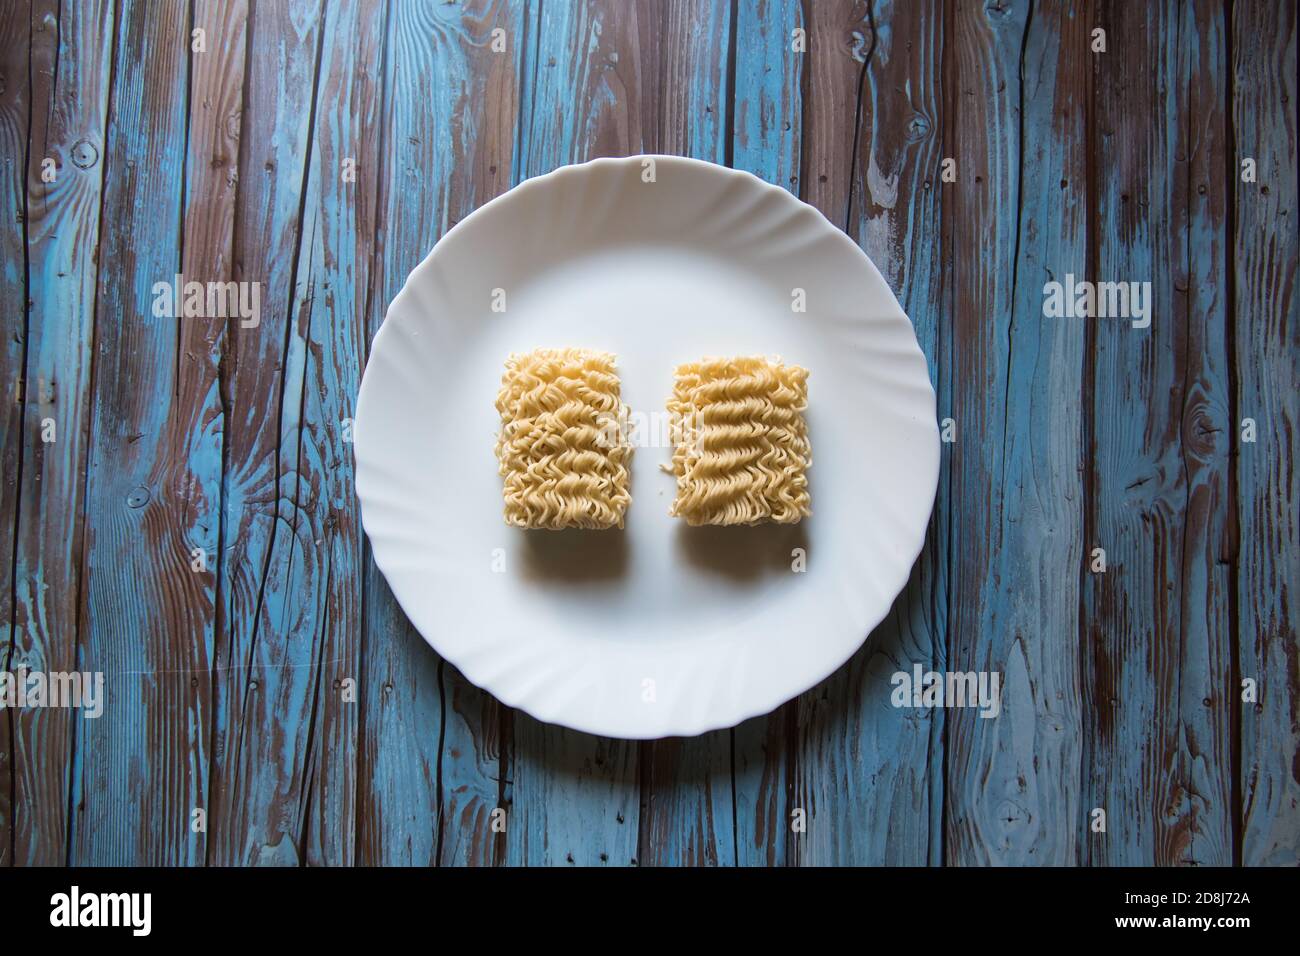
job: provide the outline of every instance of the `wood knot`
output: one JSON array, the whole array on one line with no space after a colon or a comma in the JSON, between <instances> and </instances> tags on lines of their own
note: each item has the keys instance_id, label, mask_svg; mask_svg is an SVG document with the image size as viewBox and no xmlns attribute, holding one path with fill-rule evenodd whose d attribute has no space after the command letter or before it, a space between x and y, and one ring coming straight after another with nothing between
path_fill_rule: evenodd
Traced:
<instances>
[{"instance_id":1,"label":"wood knot","mask_svg":"<svg viewBox=\"0 0 1300 956\"><path fill-rule=\"evenodd\" d=\"M83 138L77 141L71 149L71 156L73 164L80 169L89 169L96 165L99 159L99 149L88 140Z\"/></svg>"},{"instance_id":2,"label":"wood knot","mask_svg":"<svg viewBox=\"0 0 1300 956\"><path fill-rule=\"evenodd\" d=\"M1208 404L1197 403L1188 410L1184 423L1183 438L1192 454L1199 458L1212 457L1218 450L1224 430L1213 414L1213 410Z\"/></svg>"}]
</instances>

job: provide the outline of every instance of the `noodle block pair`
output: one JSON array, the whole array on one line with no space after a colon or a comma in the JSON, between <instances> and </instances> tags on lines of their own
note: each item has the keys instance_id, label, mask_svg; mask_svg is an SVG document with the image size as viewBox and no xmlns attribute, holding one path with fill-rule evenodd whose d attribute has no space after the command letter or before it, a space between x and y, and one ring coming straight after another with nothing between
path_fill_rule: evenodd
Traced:
<instances>
[{"instance_id":1,"label":"noodle block pair","mask_svg":"<svg viewBox=\"0 0 1300 956\"><path fill-rule=\"evenodd\" d=\"M668 405L672 463L678 493L669 513L693 525L794 524L810 514L806 469L811 462L804 414L807 398L807 370L754 356L730 359L707 359L678 367ZM502 420L496 450L504 485L505 523L524 529L621 528L630 498L627 467L632 450L614 357L606 352L580 349L542 349L508 358L496 404Z\"/></svg>"}]
</instances>

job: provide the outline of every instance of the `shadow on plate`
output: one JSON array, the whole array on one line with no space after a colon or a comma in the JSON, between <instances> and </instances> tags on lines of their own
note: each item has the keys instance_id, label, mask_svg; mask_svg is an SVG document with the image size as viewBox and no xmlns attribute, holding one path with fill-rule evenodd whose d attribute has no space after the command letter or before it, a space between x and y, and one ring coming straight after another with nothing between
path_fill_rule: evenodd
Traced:
<instances>
[{"instance_id":1,"label":"shadow on plate","mask_svg":"<svg viewBox=\"0 0 1300 956\"><path fill-rule=\"evenodd\" d=\"M563 530L524 530L523 573L527 579L565 583L583 583L609 581L624 576L628 561L627 532L616 529L602 530L567 529Z\"/></svg>"},{"instance_id":2,"label":"shadow on plate","mask_svg":"<svg viewBox=\"0 0 1300 956\"><path fill-rule=\"evenodd\" d=\"M751 526L727 527L709 526L693 527L682 525L677 532L678 550L687 560L700 569L722 575L738 582L751 581L766 573L791 570L794 548L808 549L805 524L793 525L766 524Z\"/></svg>"}]
</instances>

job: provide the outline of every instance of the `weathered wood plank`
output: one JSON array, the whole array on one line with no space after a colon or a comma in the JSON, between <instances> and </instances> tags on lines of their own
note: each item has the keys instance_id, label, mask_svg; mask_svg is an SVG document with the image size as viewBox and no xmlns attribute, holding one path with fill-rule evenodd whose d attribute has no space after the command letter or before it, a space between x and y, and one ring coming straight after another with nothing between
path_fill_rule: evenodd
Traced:
<instances>
[{"instance_id":1,"label":"weathered wood plank","mask_svg":"<svg viewBox=\"0 0 1300 956\"><path fill-rule=\"evenodd\" d=\"M1236 567L1239 678L1255 681L1256 700L1241 704L1240 744L1241 862L1246 865L1295 865L1300 859L1300 646L1292 608L1300 583L1300 479L1295 468L1300 387L1300 326L1296 293L1297 244L1296 13L1294 4L1233 3L1232 8L1232 123L1236 150L1226 158L1235 214L1235 234L1231 236L1235 284L1233 301L1236 371L1236 421L1226 422L1229 439L1235 446L1240 547ZM1256 163L1256 181L1242 182L1242 162L1248 157ZM1256 432L1254 443L1242 442L1242 419L1252 419ZM1228 686L1225 694L1240 695L1240 687Z\"/></svg>"},{"instance_id":2,"label":"weathered wood plank","mask_svg":"<svg viewBox=\"0 0 1300 956\"><path fill-rule=\"evenodd\" d=\"M12 639L7 667L49 673L75 671L84 522L82 515L92 356L91 341L95 333L94 264L100 225L105 130L112 45L111 32L96 28L100 16L112 23L111 3L61 19L58 3L36 3L31 10L31 122L28 148L26 212L28 307L21 445L22 462L13 551ZM67 758L86 713L57 708L23 708L12 715L14 865L49 865L64 862L66 852Z\"/></svg>"},{"instance_id":3,"label":"weathered wood plank","mask_svg":"<svg viewBox=\"0 0 1300 956\"><path fill-rule=\"evenodd\" d=\"M366 549L359 776L361 782L357 810L357 862L364 865L437 865L440 800L438 770L442 717L438 659L407 620ZM379 258L372 273L367 332L369 341L376 332L391 298L446 224L440 180L446 173L434 162L445 159L449 109L446 103L460 81L449 52L435 59L432 44L445 42L444 32L432 30L417 5L387 4L381 100L377 244ZM426 195L422 203L403 202L402 195Z\"/></svg>"},{"instance_id":4,"label":"weathered wood plank","mask_svg":"<svg viewBox=\"0 0 1300 956\"><path fill-rule=\"evenodd\" d=\"M805 72L807 28L799 0L740 0L733 26L735 34L735 75L733 87L732 164L797 193L799 188L802 130L802 89ZM804 52L796 52L796 30L803 30Z\"/></svg>"},{"instance_id":5,"label":"weathered wood plank","mask_svg":"<svg viewBox=\"0 0 1300 956\"><path fill-rule=\"evenodd\" d=\"M0 397L0 667L9 667L13 633L13 565L22 452L23 405L20 389L24 373L27 330L26 167L29 132L31 0L2 0L0 8L0 208L14 211L0 222L0 378L6 391ZM14 824L12 798L13 711L0 708L0 866L13 865Z\"/></svg>"},{"instance_id":6,"label":"weathered wood plank","mask_svg":"<svg viewBox=\"0 0 1300 956\"><path fill-rule=\"evenodd\" d=\"M1087 859L1097 865L1224 865L1233 860L1229 681L1230 671L1228 528L1229 380L1226 354L1224 112L1226 70L1223 9L1211 3L1154 7L1114 4L1101 9L1109 50L1099 55L1097 81L1098 281L1149 282L1150 328L1123 318L1091 318L1096 345L1091 548L1105 549L1106 572L1087 575L1087 686L1093 690L1084 811L1106 810L1106 832L1089 832Z\"/></svg>"},{"instance_id":7,"label":"weathered wood plank","mask_svg":"<svg viewBox=\"0 0 1300 956\"><path fill-rule=\"evenodd\" d=\"M111 127L107 144L96 310L96 353L86 507L87 525L80 669L105 672L106 700L103 717L81 723L72 775L75 786L70 857L77 864L191 864L203 860L203 834L192 827L194 810L203 807L207 781L213 596L211 575L193 570L191 550L210 540L212 503L208 498L210 454L193 409L179 405L183 380L190 400L201 393L202 368L190 367L179 349L185 320L172 315L172 282L180 267L187 129L190 9L183 5L127 2L119 12L112 77ZM82 22L94 36L103 32L104 17L87 15Z\"/></svg>"},{"instance_id":8,"label":"weathered wood plank","mask_svg":"<svg viewBox=\"0 0 1300 956\"><path fill-rule=\"evenodd\" d=\"M208 862L216 864L295 865L305 860L304 836L310 799L306 770L311 750L313 703L322 667L324 596L331 587L329 569L302 497L305 485L300 470L301 405L305 378L304 345L292 311L302 281L298 256L309 240L303 230L306 178L311 158L324 25L319 0L251 7L247 27L246 118L240 139L239 186L233 242L235 280L258 284L260 305L258 323L242 319L228 323L224 373L225 436L220 559L221 622L216 645L218 704L214 736Z\"/></svg>"},{"instance_id":9,"label":"weathered wood plank","mask_svg":"<svg viewBox=\"0 0 1300 956\"><path fill-rule=\"evenodd\" d=\"M649 866L730 866L736 863L733 803L731 733L724 729L695 737L661 739L643 745L639 757L643 772L638 864Z\"/></svg>"},{"instance_id":10,"label":"weathered wood plank","mask_svg":"<svg viewBox=\"0 0 1300 956\"><path fill-rule=\"evenodd\" d=\"M800 197L823 212L831 222L843 227L848 223L848 205L853 186L851 169L857 131L855 119L865 65L873 39L869 0L845 0L829 3L805 4L807 53L803 58Z\"/></svg>"},{"instance_id":11,"label":"weathered wood plank","mask_svg":"<svg viewBox=\"0 0 1300 956\"><path fill-rule=\"evenodd\" d=\"M795 804L807 814L806 831L795 836L796 862L807 865L884 864L922 865L940 859L942 713L891 707L891 674L920 663L925 671L942 667L946 621L941 582L946 569L942 521L936 521L908 586L885 621L844 668L799 699ZM922 5L876 2L870 10L854 163L822 162L827 168L848 170L852 200L847 227L881 271L914 324L936 380L941 299L940 130L939 62L943 43L942 18ZM856 87L837 99L845 116Z\"/></svg>"},{"instance_id":12,"label":"weathered wood plank","mask_svg":"<svg viewBox=\"0 0 1300 956\"><path fill-rule=\"evenodd\" d=\"M1235 586L1229 560L1233 529L1231 471L1233 394L1228 349L1230 235L1227 226L1228 188L1223 174L1228 160L1227 74L1230 67L1225 6L1213 0L1178 4L1176 75L1181 95L1167 110L1178 126L1173 172L1180 172L1179 158L1186 162L1184 205L1175 221L1183 237L1174 288L1183 301L1175 304L1175 328L1185 329L1185 352L1175 370L1183 389L1179 421L1182 463L1187 489L1183 508L1181 552L1176 565L1181 578L1176 588L1179 615L1178 772L1184 793L1186 850L1177 863L1222 866L1234 863L1238 810L1233 801L1233 760L1239 746L1232 719L1237 703L1231 688L1234 659L1231 613Z\"/></svg>"},{"instance_id":13,"label":"weathered wood plank","mask_svg":"<svg viewBox=\"0 0 1300 956\"><path fill-rule=\"evenodd\" d=\"M626 741L583 734L539 723L521 712L514 712L509 748L512 777L506 791L509 809L506 863L513 866L536 865L624 866L636 863L639 810L636 746Z\"/></svg>"},{"instance_id":14,"label":"weathered wood plank","mask_svg":"<svg viewBox=\"0 0 1300 956\"><path fill-rule=\"evenodd\" d=\"M521 72L520 119L515 155L515 179L520 180L540 175L558 166L601 156L634 154L646 139L639 77L641 51L634 5L582 1L574 4L541 4L530 8Z\"/></svg>"},{"instance_id":15,"label":"weathered wood plank","mask_svg":"<svg viewBox=\"0 0 1300 956\"><path fill-rule=\"evenodd\" d=\"M1081 743L1078 629L1082 520L1079 450L1083 427L1080 396L1085 323L1044 318L1044 283L1069 272L1081 275L1086 264L1086 74L1077 67L1086 50L1088 18L1080 6L1063 3L997 4L952 7L948 30L955 76L946 153L955 158L957 181L943 187L951 207L952 413L957 431L952 448L952 499L965 507L952 529L947 669L1000 675L1000 713L988 720L974 707L954 708L947 714L946 861L955 864L1067 864L1075 862L1083 828L1079 810Z\"/></svg>"},{"instance_id":16,"label":"weathered wood plank","mask_svg":"<svg viewBox=\"0 0 1300 956\"><path fill-rule=\"evenodd\" d=\"M368 335L367 294L374 257L378 172L381 162L378 139L370 134L378 120L385 19L383 6L352 0L335 0L327 6L323 28L327 38L348 37L349 43L327 42L321 57L313 145L305 198L287 370L301 382L296 421L298 427L297 474L300 513L308 523L308 546L324 564L319 587L303 598L316 602L318 653L307 740L306 811L301 849L308 864L349 864L355 861L355 844L363 554L350 444L353 407Z\"/></svg>"},{"instance_id":17,"label":"weathered wood plank","mask_svg":"<svg viewBox=\"0 0 1300 956\"><path fill-rule=\"evenodd\" d=\"M803 87L806 71L808 30L799 0L746 0L737 6L735 25L735 72L732 115L732 164L798 194L801 187L801 151L803 116ZM778 865L786 862L789 829L789 731L793 731L794 707L788 703L773 713L747 721L734 728L731 736L737 865Z\"/></svg>"},{"instance_id":18,"label":"weathered wood plank","mask_svg":"<svg viewBox=\"0 0 1300 956\"><path fill-rule=\"evenodd\" d=\"M233 279L232 245L238 182L238 166L248 10L246 3L200 0L194 4L192 30L203 30L202 53L191 48L188 129L183 204L185 215L181 249L181 272L187 281L228 282ZM177 375L173 410L167 419L168 445L181 462L187 462L195 485L192 548L200 548L201 576L205 594L203 643L210 649L215 641L216 593L220 559L220 534L225 407L220 370L227 320L215 315L185 317L177 323ZM198 675L213 696L205 704L212 719L220 672ZM207 789L197 806L208 812Z\"/></svg>"},{"instance_id":19,"label":"weathered wood plank","mask_svg":"<svg viewBox=\"0 0 1300 956\"><path fill-rule=\"evenodd\" d=\"M639 149L694 157L720 163L725 162L730 136L726 118L732 95L728 58L732 26L730 3L725 0L639 0L635 13L635 40L639 45L631 51L640 59L635 73L625 72L623 76L636 85L625 92L638 103L642 116L642 139Z\"/></svg>"},{"instance_id":20,"label":"weathered wood plank","mask_svg":"<svg viewBox=\"0 0 1300 956\"><path fill-rule=\"evenodd\" d=\"M519 64L525 39L523 4L492 2L462 6L393 4L389 14L378 206L382 231L382 264L373 277L369 325L372 335L407 275L452 224L511 185ZM503 854L503 833L494 828L493 811L501 805L501 706L439 659L407 621L372 562L367 559L364 710L358 859L367 863L491 865Z\"/></svg>"}]
</instances>

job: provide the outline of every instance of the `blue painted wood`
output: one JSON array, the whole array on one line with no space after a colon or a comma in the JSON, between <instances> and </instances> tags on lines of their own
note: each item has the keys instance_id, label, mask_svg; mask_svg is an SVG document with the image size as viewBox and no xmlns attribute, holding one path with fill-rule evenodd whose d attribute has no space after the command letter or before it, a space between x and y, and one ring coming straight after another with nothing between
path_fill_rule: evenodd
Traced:
<instances>
[{"instance_id":1,"label":"blue painted wood","mask_svg":"<svg viewBox=\"0 0 1300 956\"><path fill-rule=\"evenodd\" d=\"M117 12L109 131L104 157L103 216L98 252L92 433L87 472L83 626L77 667L105 674L106 704L101 717L79 722L72 776L70 860L79 864L195 864L203 861L204 834L193 827L193 811L204 807L210 751L213 576L193 569L191 549L208 543L216 523L209 468L212 459L191 415L204 394L179 347L183 330L169 309L155 309L155 283L172 283L181 264L190 17L188 7L127 2ZM85 21L98 37L104 19Z\"/></svg>"},{"instance_id":2,"label":"blue painted wood","mask_svg":"<svg viewBox=\"0 0 1300 956\"><path fill-rule=\"evenodd\" d=\"M33 3L28 24L33 84L27 120L26 192L19 204L26 246L25 275L16 275L6 321L18 346L16 376L6 402L21 398L21 416L8 436L22 462L6 478L14 481L11 550L4 560L13 584L6 622L5 669L56 672L75 671L83 524L81 515L89 409L91 344L95 328L94 253L99 231L111 37L80 16L60 20L58 3ZM75 715L67 710L26 708L8 714L6 748L10 755L12 862L16 865L62 864L66 854L67 759L78 727ZM100 4L92 13L112 19L112 4ZM22 152L17 152L14 168L22 169ZM24 269L22 256L12 266Z\"/></svg>"},{"instance_id":3,"label":"blue painted wood","mask_svg":"<svg viewBox=\"0 0 1300 956\"><path fill-rule=\"evenodd\" d=\"M95 335L95 246L99 239L112 32L99 29L100 22L112 22L112 4L104 3L59 21L60 4L44 3L32 7L32 69L44 76L34 87L27 172L27 284L41 293L30 300L27 322L22 481L18 502L14 578L13 643L8 666L51 672L72 672L75 668L83 526L81 504L85 491L86 439L90 421L91 342ZM45 754L70 754L75 715L63 709L23 710L14 724L14 864L60 865L66 854L66 808L68 796L64 761L45 758ZM55 180L45 183L41 166L49 159L55 164Z\"/></svg>"},{"instance_id":4,"label":"blue painted wood","mask_svg":"<svg viewBox=\"0 0 1300 956\"><path fill-rule=\"evenodd\" d=\"M1226 157L1234 220L1229 254L1234 268L1232 336L1236 371L1235 414L1226 427L1236 455L1237 505L1239 547L1236 557L1238 664L1235 685L1227 689L1240 700L1240 861L1247 865L1295 865L1300 859L1300 722L1300 641L1293 609L1300 577L1300 481L1294 463L1300 417L1300 318L1296 287L1298 215L1296 110L1296 6L1236 3L1232 5L1230 75L1233 93L1229 106L1235 150ZM1249 417L1255 426L1255 442L1244 442L1242 422ZM1244 160L1255 160L1255 181L1242 181ZM1241 680L1254 680L1255 696L1242 700Z\"/></svg>"},{"instance_id":5,"label":"blue painted wood","mask_svg":"<svg viewBox=\"0 0 1300 956\"><path fill-rule=\"evenodd\" d=\"M734 26L736 44L731 165L798 193L799 187L803 105L801 89L805 73L807 29L800 0L744 0L737 5ZM803 39L805 52L797 52L796 40ZM802 39L795 31L804 30Z\"/></svg>"},{"instance_id":6,"label":"blue painted wood","mask_svg":"<svg viewBox=\"0 0 1300 956\"><path fill-rule=\"evenodd\" d=\"M215 722L208 860L212 864L296 865L304 861L303 833L310 800L307 772L326 623L322 604L329 584L327 551L317 543L320 516L304 498L310 490L302 472L303 397L306 372L305 343L294 306L306 277L299 265L301 251L312 241L304 229L305 187L312 156L323 33L320 0L251 8L247 39L246 115L253 121L241 131L241 169L233 243L236 280L260 283L260 324L229 323L223 389L226 397L220 569L221 617L215 656L219 708Z\"/></svg>"},{"instance_id":7,"label":"blue painted wood","mask_svg":"<svg viewBox=\"0 0 1300 956\"><path fill-rule=\"evenodd\" d=\"M187 126L183 206L185 218L181 243L181 273L198 281L230 281L234 278L233 236L238 186L239 150L248 11L245 3L202 0L194 4L192 29L203 29L205 52L190 51ZM223 391L221 368L226 345L226 320L212 317L191 317L177 322L177 387L173 411L168 420L196 482L192 501L201 502L201 523L195 527L193 541L208 569L195 572L211 591L204 628L212 633L216 628L215 595L220 569L220 523L227 395ZM211 691L207 702L210 724L217 718L214 702L230 674L213 667L208 674L194 676ZM205 789L195 808L210 814L209 796ZM208 632L204 636L210 650L214 637Z\"/></svg>"},{"instance_id":8,"label":"blue painted wood","mask_svg":"<svg viewBox=\"0 0 1300 956\"><path fill-rule=\"evenodd\" d=\"M303 598L317 603L315 686L307 735L306 808L299 851L310 865L347 864L354 861L357 778L357 737L360 707L362 560L360 516L354 489L351 425L366 341L368 297L376 243L374 224L381 159L378 140L365 134L377 121L382 77L379 70L385 26L384 7L355 0L336 0L328 6L323 27L326 36L347 35L352 42L322 47L313 144L307 182L291 328L291 360L302 361L297 462L301 512L314 549L325 561L316 587Z\"/></svg>"},{"instance_id":9,"label":"blue painted wood","mask_svg":"<svg viewBox=\"0 0 1300 956\"><path fill-rule=\"evenodd\" d=\"M1081 745L1078 627L1082 524L1079 448L1083 429L1081 385L1085 323L1048 320L1043 311L1044 282L1064 272L1081 273L1085 265L1086 74L1075 65L1085 48L1087 19L1075 4L1019 3L957 9L946 34L952 39L949 132L944 152L956 158L956 182L944 185L945 216L951 204L951 392L956 441L951 444L952 503L948 670L1000 674L1000 716L988 720L972 707L947 712L945 860L954 864L1066 865L1076 862L1085 824L1079 813Z\"/></svg>"},{"instance_id":10,"label":"blue painted wood","mask_svg":"<svg viewBox=\"0 0 1300 956\"><path fill-rule=\"evenodd\" d=\"M0 4L0 72L7 80L0 85L0 204L17 212L0 223L0 378L6 389L0 409L0 581L12 583L23 425L22 386L27 313L25 209L29 104L31 93L26 83L8 81L11 74L28 69L30 58L30 0L6 0ZM13 709L0 709L0 866L12 865L15 834L13 810ZM14 606L12 588L0 582L0 662L9 666Z\"/></svg>"},{"instance_id":11,"label":"blue painted wood","mask_svg":"<svg viewBox=\"0 0 1300 956\"><path fill-rule=\"evenodd\" d=\"M1183 397L1180 420L1180 439L1187 487L1179 571L1181 575L1179 653L1179 773L1185 793L1186 851L1177 863L1224 866L1234 863L1237 820L1232 777L1237 741L1234 726L1232 602L1236 584L1226 559L1233 525L1231 474L1231 361L1227 347L1229 312L1228 278L1227 189L1223 172L1227 163L1227 12L1224 5L1206 1L1178 5L1176 74L1183 93L1173 104L1171 123L1181 128L1175 159L1181 153L1187 162L1184 208L1178 219L1183 242L1173 289L1184 297L1174 322L1185 326L1185 357L1174 365L1182 379Z\"/></svg>"},{"instance_id":12,"label":"blue painted wood","mask_svg":"<svg viewBox=\"0 0 1300 956\"><path fill-rule=\"evenodd\" d=\"M925 671L941 667L946 628L939 591L946 564L941 520L936 520L907 588L891 612L848 664L798 700L799 745L795 759L795 805L806 813L806 829L794 838L795 862L806 865L887 864L924 865L941 857L942 712L893 708L891 675L919 663ZM880 270L914 324L937 388L938 333L941 317L941 267L939 61L943 40L941 19L927 16L919 4L875 3L869 11L859 63L851 31L833 53L846 61L841 74L856 81L832 102L861 96L859 130L851 146L858 161L827 165L848 175L852 201L846 226Z\"/></svg>"},{"instance_id":13,"label":"blue painted wood","mask_svg":"<svg viewBox=\"0 0 1300 956\"><path fill-rule=\"evenodd\" d=\"M1150 282L1151 325L1144 329L1121 319L1093 319L1095 354L1092 484L1092 546L1106 549L1106 572L1087 576L1089 687L1093 689L1089 758L1085 766L1087 807L1106 811L1106 831L1090 835L1088 861L1116 865L1229 864L1233 858L1231 797L1229 569L1224 559L1229 516L1225 264L1224 24L1222 8L1207 4L1138 8L1122 4L1101 11L1111 48L1099 64L1097 84L1098 280Z\"/></svg>"}]
</instances>

